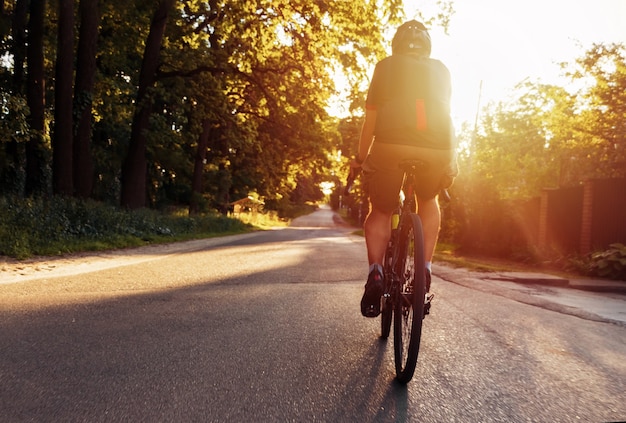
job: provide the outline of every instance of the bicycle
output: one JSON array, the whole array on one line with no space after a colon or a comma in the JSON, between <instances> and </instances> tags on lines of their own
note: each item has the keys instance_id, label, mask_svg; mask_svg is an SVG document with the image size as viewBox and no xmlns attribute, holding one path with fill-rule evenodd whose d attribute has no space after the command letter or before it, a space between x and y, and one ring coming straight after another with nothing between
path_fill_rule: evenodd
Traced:
<instances>
[{"instance_id":1,"label":"bicycle","mask_svg":"<svg viewBox=\"0 0 626 423\"><path fill-rule=\"evenodd\" d=\"M381 339L387 339L390 333L392 321L394 328L394 355L396 378L399 382L406 384L413 378L417 362L421 338L423 318L429 313L433 296L427 283L421 219L416 213L417 205L414 189L417 175L427 169L427 163L417 160L407 160L399 164L405 175L402 187L405 199L400 199L398 207L392 218L392 234L388 244L383 264L385 285L384 292L381 298ZM348 193L355 176L351 174L346 187Z\"/></svg>"}]
</instances>

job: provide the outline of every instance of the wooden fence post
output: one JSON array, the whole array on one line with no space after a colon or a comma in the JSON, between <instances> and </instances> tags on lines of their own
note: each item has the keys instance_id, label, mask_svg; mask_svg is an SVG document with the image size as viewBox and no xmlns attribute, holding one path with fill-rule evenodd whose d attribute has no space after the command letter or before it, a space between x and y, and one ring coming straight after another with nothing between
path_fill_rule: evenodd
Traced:
<instances>
[{"instance_id":1,"label":"wooden fence post","mask_svg":"<svg viewBox=\"0 0 626 423\"><path fill-rule=\"evenodd\" d=\"M593 181L586 181L584 185L583 193L581 226L579 251L582 256L589 253L591 249L591 242L593 222L593 203L594 185Z\"/></svg>"}]
</instances>

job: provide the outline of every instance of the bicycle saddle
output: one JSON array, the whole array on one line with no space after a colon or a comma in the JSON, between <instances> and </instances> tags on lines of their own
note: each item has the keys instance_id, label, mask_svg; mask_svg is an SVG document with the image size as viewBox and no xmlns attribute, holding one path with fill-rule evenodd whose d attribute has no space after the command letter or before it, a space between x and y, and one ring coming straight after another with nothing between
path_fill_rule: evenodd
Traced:
<instances>
[{"instance_id":1,"label":"bicycle saddle","mask_svg":"<svg viewBox=\"0 0 626 423\"><path fill-rule=\"evenodd\" d=\"M415 159L411 159L409 160L404 160L400 162L398 166L406 173L410 172L414 173L418 171L426 171L429 167L429 163L421 160Z\"/></svg>"}]
</instances>

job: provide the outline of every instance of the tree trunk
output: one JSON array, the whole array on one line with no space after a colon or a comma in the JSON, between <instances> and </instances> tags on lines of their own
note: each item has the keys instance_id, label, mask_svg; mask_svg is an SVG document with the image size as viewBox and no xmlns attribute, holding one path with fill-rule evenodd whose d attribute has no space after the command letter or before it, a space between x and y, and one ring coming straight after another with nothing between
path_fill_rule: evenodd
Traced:
<instances>
[{"instance_id":1,"label":"tree trunk","mask_svg":"<svg viewBox=\"0 0 626 423\"><path fill-rule=\"evenodd\" d=\"M158 68L161 43L163 38L169 12L173 6L176 0L161 0L158 8L153 17L149 34L147 39L140 73L136 107L131 128L131 135L128 152L122 167L121 206L131 209L146 207L146 181L147 175L146 142L145 132L148 128L150 114L152 105L146 97L149 88L153 87L156 81L156 72Z\"/></svg>"},{"instance_id":2,"label":"tree trunk","mask_svg":"<svg viewBox=\"0 0 626 423\"><path fill-rule=\"evenodd\" d=\"M74 0L59 0L58 9L59 13L57 54L55 90L55 128L53 142L53 191L55 195L73 196L73 130L72 107L73 66L74 56L73 50L74 32Z\"/></svg>"},{"instance_id":3,"label":"tree trunk","mask_svg":"<svg viewBox=\"0 0 626 423\"><path fill-rule=\"evenodd\" d=\"M91 153L91 143L93 124L92 103L97 65L96 61L98 34L98 30L100 23L99 0L81 0L79 6L80 22L74 101L74 112L78 119L76 123L74 136L73 161L74 188L75 196L82 198L89 198L92 193L94 180L93 159Z\"/></svg>"},{"instance_id":4,"label":"tree trunk","mask_svg":"<svg viewBox=\"0 0 626 423\"><path fill-rule=\"evenodd\" d=\"M209 118L202 121L202 132L198 140L197 148L192 179L192 186L189 210L189 214L197 214L199 211L199 200L203 192L203 179L204 169L211 125Z\"/></svg>"},{"instance_id":5,"label":"tree trunk","mask_svg":"<svg viewBox=\"0 0 626 423\"><path fill-rule=\"evenodd\" d=\"M27 88L27 101L30 111L29 124L33 133L30 140L26 144L26 169L25 196L31 196L38 194L44 194L47 190L47 183L44 171L45 161L45 148L44 144L45 126L45 86L43 37L44 33L44 21L46 5L45 0L31 0L30 9L30 17L28 25L28 42L27 55L28 65Z\"/></svg>"}]
</instances>

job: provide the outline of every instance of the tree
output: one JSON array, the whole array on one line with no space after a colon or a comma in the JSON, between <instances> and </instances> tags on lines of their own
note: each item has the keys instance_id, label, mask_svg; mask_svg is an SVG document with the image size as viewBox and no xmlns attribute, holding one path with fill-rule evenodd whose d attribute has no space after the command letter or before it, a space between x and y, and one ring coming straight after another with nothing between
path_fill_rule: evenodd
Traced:
<instances>
[{"instance_id":1,"label":"tree","mask_svg":"<svg viewBox=\"0 0 626 423\"><path fill-rule=\"evenodd\" d=\"M201 114L206 113L215 127L211 134L219 138L207 143L211 152L207 157L207 165L220 163L215 175L247 171L233 166L249 148L254 155L270 153L275 136L254 140L245 135L254 133L257 128L277 125L284 129L291 125L295 128L302 128L303 121L318 127L309 131L323 141L309 145L293 131L282 131L282 155L272 155L283 159L278 168L285 168L286 163L298 161L285 150L287 139L301 150L305 148L314 155L315 150L322 152L327 145L326 137L320 136L321 122L324 118L323 103L332 82L320 61L326 56L309 50L322 48L327 49L327 43L312 43L309 37L310 29L296 42L280 37L284 31L281 25L292 25L290 19L297 19L297 12L290 12L292 7L308 10L309 6L287 4L281 9L259 9L251 2L223 5L216 1L207 3L187 2L184 6L184 13L178 20L185 24L170 26L179 33L168 33L169 45L184 45L183 49L163 50L158 83L155 92L164 93L164 88L173 86L172 78L186 79L185 86L192 86L209 92L203 94L180 92L182 98L187 98L186 105L168 102L168 108L195 105L188 113L195 132L199 136L200 123L205 119ZM288 116L305 116L307 109L320 117L309 120L296 119L287 125L284 119ZM223 178L218 180L255 180L274 194L267 178ZM271 178L284 176L286 171L266 173ZM328 31L321 30L314 37L322 39ZM307 27L308 21L303 18L298 26ZM257 160L253 168L265 167ZM307 12L312 20L316 21L315 13ZM209 49L204 51L196 46L208 45ZM307 57L298 56L304 47ZM254 143L263 143L262 148L254 147ZM207 79L202 74L210 74L213 79ZM211 83L203 86L202 78ZM197 152L195 157L203 157L202 152ZM243 187L232 188L243 191ZM218 196L228 198L223 193ZM251 160L242 159L250 164Z\"/></svg>"},{"instance_id":2,"label":"tree","mask_svg":"<svg viewBox=\"0 0 626 423\"><path fill-rule=\"evenodd\" d=\"M28 38L27 57L28 65L27 88L27 96L28 106L30 110L29 123L31 130L30 140L26 144L26 170L25 193L28 196L45 193L47 189L47 182L45 173L46 159L46 143L47 133L45 125L45 81L43 40L44 36L44 22L46 7L46 0L30 0L30 16L28 24Z\"/></svg>"},{"instance_id":3,"label":"tree","mask_svg":"<svg viewBox=\"0 0 626 423\"><path fill-rule=\"evenodd\" d=\"M100 25L100 19L99 0L80 0L79 10L80 20L80 29L77 53L76 78L74 90L73 109L77 120L74 127L73 164L74 188L76 197L87 198L91 196L93 187L94 169L91 147L93 128L93 104L95 80L97 65L96 60L97 54L98 29Z\"/></svg>"},{"instance_id":4,"label":"tree","mask_svg":"<svg viewBox=\"0 0 626 423\"><path fill-rule=\"evenodd\" d=\"M121 0L79 0L80 33L73 35L73 0L56 1L48 14L44 0L15 0L0 11L0 49L8 60L2 63L2 103L12 111L2 114L2 179L10 178L11 164L26 176L27 195L46 193L51 185L55 193L115 201L129 208L188 202L198 198L207 207L224 210L229 201L254 191L268 199L298 199L319 194L303 186L316 183L330 167L329 157L336 153L337 129L324 108L334 89L334 69L343 68L349 75L368 75L369 65L384 55L381 27L398 24L400 0L337 2L294 0L228 2L223 0L139 0L132 2ZM73 114L68 114L68 91L74 73ZM26 87L28 108L20 106L21 87ZM29 137L25 153L21 151L20 132ZM71 68L72 45L77 45L75 70ZM22 130L20 116L28 110L28 125ZM46 125L54 129L51 145ZM20 77L27 68L28 80ZM52 164L52 181L47 179Z\"/></svg>"},{"instance_id":5,"label":"tree","mask_svg":"<svg viewBox=\"0 0 626 423\"><path fill-rule=\"evenodd\" d=\"M611 178L626 177L626 47L622 44L595 44L581 57L576 60L568 74L576 81L586 83L579 95L579 107L576 114L575 128L577 132L575 153L572 157L578 162L577 166L583 163L587 173L585 178Z\"/></svg>"},{"instance_id":6,"label":"tree","mask_svg":"<svg viewBox=\"0 0 626 423\"><path fill-rule=\"evenodd\" d=\"M133 117L130 142L128 152L122 168L122 179L121 206L133 209L146 207L146 175L147 171L146 152L146 140L144 131L148 128L152 102L148 95L148 91L155 83L157 69L159 65L159 55L161 44L165 31L168 15L174 4L175 0L161 0L153 16L140 71L135 113Z\"/></svg>"},{"instance_id":7,"label":"tree","mask_svg":"<svg viewBox=\"0 0 626 423\"><path fill-rule=\"evenodd\" d=\"M189 214L196 214L200 212L200 198L204 190L203 187L203 169L205 165L206 155L209 139L211 127L211 122L208 118L203 120L202 125L202 131L198 139L195 158L191 188L191 196L189 206Z\"/></svg>"},{"instance_id":8,"label":"tree","mask_svg":"<svg viewBox=\"0 0 626 423\"><path fill-rule=\"evenodd\" d=\"M97 36L96 71L92 98L93 132L90 147L93 164L93 179L92 198L114 204L120 205L120 183L122 164L127 153L131 130L131 124L136 106L137 91L139 72L149 30L151 17L154 13L154 3L150 1L107 0L98 2L100 19L99 32Z\"/></svg>"},{"instance_id":9,"label":"tree","mask_svg":"<svg viewBox=\"0 0 626 423\"><path fill-rule=\"evenodd\" d=\"M59 0L58 6L59 12L57 53L55 85L55 125L52 149L53 155L53 193L59 195L71 196L74 194L73 183L73 130L72 106L74 65L74 0Z\"/></svg>"},{"instance_id":10,"label":"tree","mask_svg":"<svg viewBox=\"0 0 626 423\"><path fill-rule=\"evenodd\" d=\"M558 187L563 180L565 171L562 158L566 153L568 142L572 135L571 120L574 110L574 98L560 87L526 81L518 84L511 103L502 102L488 107L484 112L480 130L472 139L471 173L470 177L492 186L501 198L515 199L528 198L539 195L543 188Z\"/></svg>"}]
</instances>

